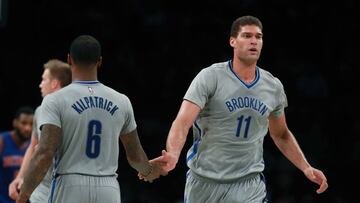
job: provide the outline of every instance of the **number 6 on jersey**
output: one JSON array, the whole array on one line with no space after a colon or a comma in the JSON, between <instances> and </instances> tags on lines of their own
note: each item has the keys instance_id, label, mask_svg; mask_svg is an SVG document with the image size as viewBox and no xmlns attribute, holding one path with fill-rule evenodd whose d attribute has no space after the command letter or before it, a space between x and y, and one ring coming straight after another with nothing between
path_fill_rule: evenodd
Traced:
<instances>
[{"instance_id":1,"label":"number 6 on jersey","mask_svg":"<svg viewBox=\"0 0 360 203\"><path fill-rule=\"evenodd\" d=\"M100 146L101 138L100 136L102 128L101 122L97 120L91 120L88 125L87 141L86 148L86 155L90 158L96 158L99 156L100 150Z\"/></svg>"}]
</instances>

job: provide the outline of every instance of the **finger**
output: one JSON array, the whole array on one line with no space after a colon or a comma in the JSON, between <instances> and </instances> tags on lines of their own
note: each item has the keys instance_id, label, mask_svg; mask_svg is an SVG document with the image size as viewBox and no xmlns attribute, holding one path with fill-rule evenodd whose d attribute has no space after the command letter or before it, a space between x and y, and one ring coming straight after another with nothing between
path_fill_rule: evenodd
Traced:
<instances>
[{"instance_id":1,"label":"finger","mask_svg":"<svg viewBox=\"0 0 360 203\"><path fill-rule=\"evenodd\" d=\"M19 191L23 183L23 179L22 181L21 179L17 185L17 188Z\"/></svg>"},{"instance_id":2,"label":"finger","mask_svg":"<svg viewBox=\"0 0 360 203\"><path fill-rule=\"evenodd\" d=\"M318 195L319 194L320 194L324 192L328 187L328 185L326 181L323 181L321 185L320 184L320 188L316 191Z\"/></svg>"},{"instance_id":3,"label":"finger","mask_svg":"<svg viewBox=\"0 0 360 203\"><path fill-rule=\"evenodd\" d=\"M167 161L166 162L166 157L164 156L160 156L156 158L155 158L150 161L152 163L158 162L162 163L166 163Z\"/></svg>"},{"instance_id":4,"label":"finger","mask_svg":"<svg viewBox=\"0 0 360 203\"><path fill-rule=\"evenodd\" d=\"M324 183L325 182L327 182L327 180L325 176L322 172L314 171L315 180L313 181L320 185Z\"/></svg>"},{"instance_id":5,"label":"finger","mask_svg":"<svg viewBox=\"0 0 360 203\"><path fill-rule=\"evenodd\" d=\"M12 185L10 185L9 191L9 195L13 200L17 200L16 199L18 195L18 193L16 187L17 186Z\"/></svg>"},{"instance_id":6,"label":"finger","mask_svg":"<svg viewBox=\"0 0 360 203\"><path fill-rule=\"evenodd\" d=\"M13 192L10 194L9 195L13 200L17 200L16 199L18 196L18 194L16 190L15 192Z\"/></svg>"}]
</instances>

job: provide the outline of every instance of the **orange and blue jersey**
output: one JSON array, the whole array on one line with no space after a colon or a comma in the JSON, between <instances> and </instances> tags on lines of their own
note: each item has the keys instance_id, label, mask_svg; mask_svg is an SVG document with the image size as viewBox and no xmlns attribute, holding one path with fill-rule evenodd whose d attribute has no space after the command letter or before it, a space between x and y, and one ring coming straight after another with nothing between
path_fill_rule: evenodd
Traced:
<instances>
[{"instance_id":1,"label":"orange and blue jersey","mask_svg":"<svg viewBox=\"0 0 360 203\"><path fill-rule=\"evenodd\" d=\"M11 182L16 176L20 168L24 155L26 151L26 148L20 149L18 145L14 142L11 136L10 132L4 132L0 134L0 139L2 139L3 143L2 147L0 149L0 203L15 203L8 195L8 187Z\"/></svg>"}]
</instances>

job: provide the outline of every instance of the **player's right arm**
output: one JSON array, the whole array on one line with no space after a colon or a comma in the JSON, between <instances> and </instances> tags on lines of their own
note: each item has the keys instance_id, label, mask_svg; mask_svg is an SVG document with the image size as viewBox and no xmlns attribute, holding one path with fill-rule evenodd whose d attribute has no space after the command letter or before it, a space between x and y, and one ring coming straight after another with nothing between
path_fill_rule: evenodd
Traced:
<instances>
[{"instance_id":1,"label":"player's right arm","mask_svg":"<svg viewBox=\"0 0 360 203\"><path fill-rule=\"evenodd\" d=\"M32 155L35 150L35 148L38 143L38 139L33 135L29 146L27 149L22 162L19 172L17 176L11 183L9 186L9 196L15 201L19 194L18 192L23 182L24 171L26 171L28 167L30 159L31 159Z\"/></svg>"},{"instance_id":2,"label":"player's right arm","mask_svg":"<svg viewBox=\"0 0 360 203\"><path fill-rule=\"evenodd\" d=\"M174 169L177 163L187 138L188 132L191 127L195 121L201 109L199 106L187 100L183 100L182 104L175 120L174 120L170 129L166 143L166 152L164 149L161 156L152 161L164 163L163 170L168 172Z\"/></svg>"},{"instance_id":3,"label":"player's right arm","mask_svg":"<svg viewBox=\"0 0 360 203\"><path fill-rule=\"evenodd\" d=\"M149 176L152 172L152 167L150 164L147 156L143 149L138 136L137 130L136 129L128 133L120 135L120 139L124 147L126 154L128 162L132 168L133 168L138 171L138 172L144 176ZM152 177L149 177L149 180L152 181ZM158 177L154 177L153 179L157 178Z\"/></svg>"}]
</instances>

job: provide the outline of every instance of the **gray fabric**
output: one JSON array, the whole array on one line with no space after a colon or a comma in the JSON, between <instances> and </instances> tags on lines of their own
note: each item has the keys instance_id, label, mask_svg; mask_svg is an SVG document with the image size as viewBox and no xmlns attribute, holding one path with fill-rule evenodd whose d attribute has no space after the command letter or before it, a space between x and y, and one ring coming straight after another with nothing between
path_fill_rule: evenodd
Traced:
<instances>
[{"instance_id":1,"label":"gray fabric","mask_svg":"<svg viewBox=\"0 0 360 203\"><path fill-rule=\"evenodd\" d=\"M118 166L119 142L119 135L130 132L136 129L136 125L132 107L129 99L124 95L98 82L89 83L81 82L71 84L45 97L42 104L39 120L39 125L50 124L56 125L62 129L62 141L56 155L55 166L55 173L60 174L76 173L92 175L115 175Z\"/></svg>"},{"instance_id":2,"label":"gray fabric","mask_svg":"<svg viewBox=\"0 0 360 203\"><path fill-rule=\"evenodd\" d=\"M52 197L48 202L59 203L121 203L120 190L119 184L115 176L113 177L98 177L78 175L61 175L53 182L54 186L54 193Z\"/></svg>"},{"instance_id":3,"label":"gray fabric","mask_svg":"<svg viewBox=\"0 0 360 203\"><path fill-rule=\"evenodd\" d=\"M264 168L263 153L263 140L268 131L268 118L270 114L276 116L281 116L287 104L286 96L282 85L280 81L268 72L258 67L256 69L256 79L250 84L246 84L232 71L231 62L224 62L215 64L202 70L193 80L184 97L184 99L189 101L199 106L201 110L198 117L193 126L194 144L188 151L187 156L187 163L190 169L195 173L205 177L220 181L229 181L238 179L252 173L257 173L262 172Z\"/></svg>"},{"instance_id":4,"label":"gray fabric","mask_svg":"<svg viewBox=\"0 0 360 203\"><path fill-rule=\"evenodd\" d=\"M185 203L260 203L267 202L266 195L266 187L265 183L259 174L250 174L234 182L219 184L212 180L201 177L194 174L190 172L187 176L186 184L185 189Z\"/></svg>"}]
</instances>

